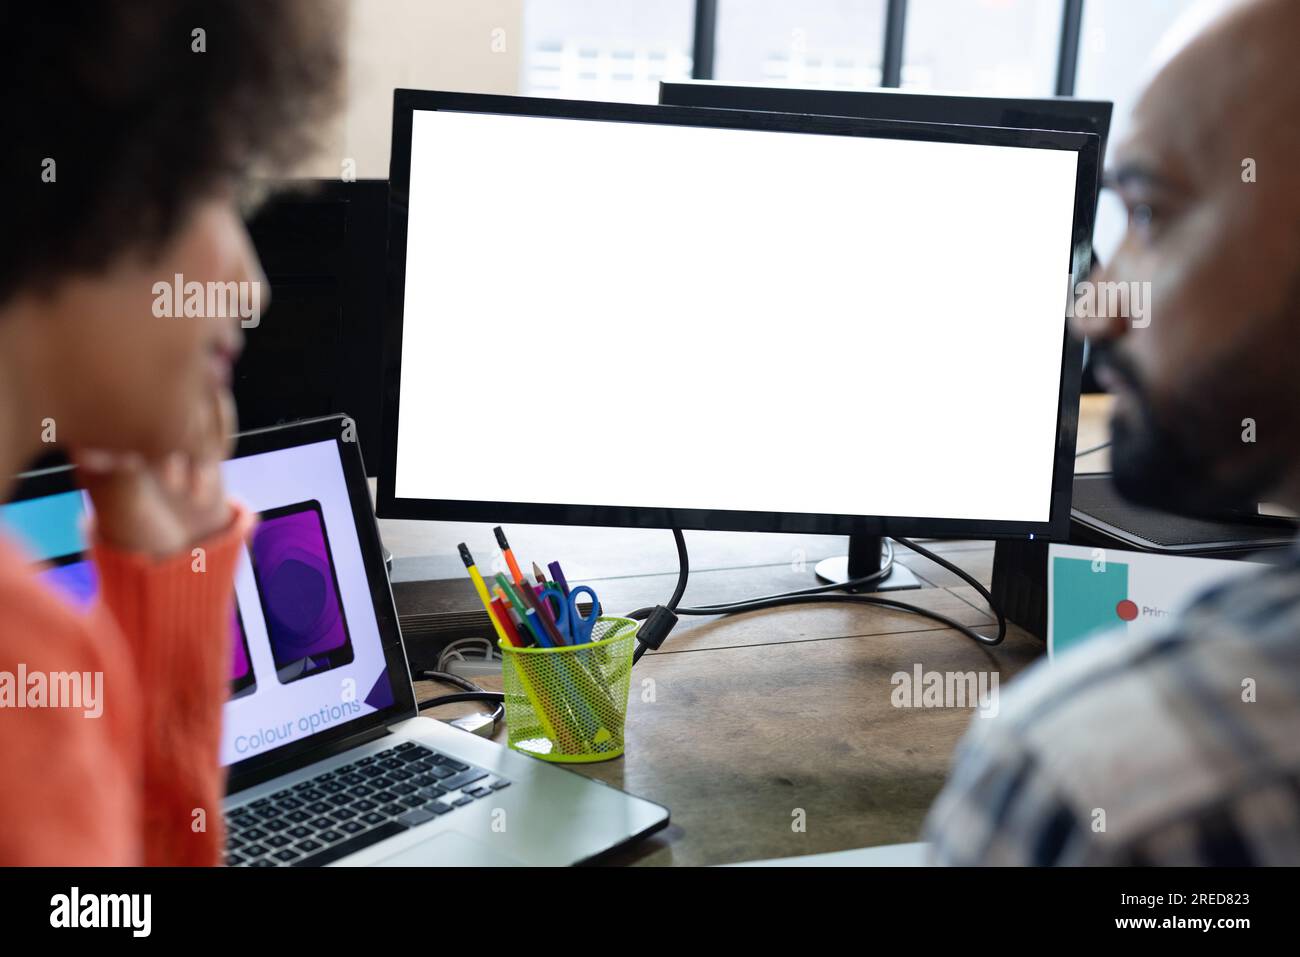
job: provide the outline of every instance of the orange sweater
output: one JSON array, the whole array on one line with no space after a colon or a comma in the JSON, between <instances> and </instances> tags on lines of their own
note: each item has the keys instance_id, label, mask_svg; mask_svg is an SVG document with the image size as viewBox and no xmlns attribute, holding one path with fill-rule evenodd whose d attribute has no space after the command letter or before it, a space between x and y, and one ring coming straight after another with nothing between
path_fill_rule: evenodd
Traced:
<instances>
[{"instance_id":1,"label":"orange sweater","mask_svg":"<svg viewBox=\"0 0 1300 957\"><path fill-rule=\"evenodd\" d=\"M237 508L229 526L201 546L206 569L188 552L161 561L118 551L97 540L91 547L100 582L99 597L88 613L76 611L37 579L35 566L0 536L0 865L211 865L219 862L224 837L221 809L225 778L218 759L222 706L228 694L231 663L231 614L235 563L251 523L247 512ZM17 707L13 691L34 703L31 675L102 672L102 714L93 718L81 707ZM17 687L17 677L28 675L28 688Z\"/></svg>"}]
</instances>

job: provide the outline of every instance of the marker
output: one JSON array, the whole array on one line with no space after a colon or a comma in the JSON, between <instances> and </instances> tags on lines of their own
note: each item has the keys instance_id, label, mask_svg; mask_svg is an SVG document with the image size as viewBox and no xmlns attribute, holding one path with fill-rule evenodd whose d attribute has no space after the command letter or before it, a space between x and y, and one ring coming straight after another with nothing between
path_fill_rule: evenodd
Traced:
<instances>
[{"instance_id":1,"label":"marker","mask_svg":"<svg viewBox=\"0 0 1300 957\"><path fill-rule=\"evenodd\" d=\"M461 542L457 547L469 574L475 589L501 642L509 644L509 639L501 623L493 613L491 602L485 583L466 544Z\"/></svg>"},{"instance_id":2,"label":"marker","mask_svg":"<svg viewBox=\"0 0 1300 957\"><path fill-rule=\"evenodd\" d=\"M560 587L566 598L569 596L570 590L568 584L561 567L558 561L553 561L548 564L548 568L551 573L554 580Z\"/></svg>"},{"instance_id":3,"label":"marker","mask_svg":"<svg viewBox=\"0 0 1300 957\"><path fill-rule=\"evenodd\" d=\"M517 647L524 647L524 642L511 620L503 599L495 596L491 601L491 606L500 625L510 643Z\"/></svg>"},{"instance_id":4,"label":"marker","mask_svg":"<svg viewBox=\"0 0 1300 957\"><path fill-rule=\"evenodd\" d=\"M526 618L529 625L534 631L538 638L539 644L543 647L555 647L555 643L550 636L549 630L544 627L544 623L535 610L531 608L527 610Z\"/></svg>"},{"instance_id":5,"label":"marker","mask_svg":"<svg viewBox=\"0 0 1300 957\"><path fill-rule=\"evenodd\" d=\"M555 623L547 602L540 600L532 587L524 583L518 590L519 595L526 606L537 613L539 622L544 629L547 637L553 646L565 646L569 643L564 639Z\"/></svg>"},{"instance_id":6,"label":"marker","mask_svg":"<svg viewBox=\"0 0 1300 957\"><path fill-rule=\"evenodd\" d=\"M515 584L522 584L524 578L511 549L502 527L498 526L494 528L494 533L514 580Z\"/></svg>"}]
</instances>

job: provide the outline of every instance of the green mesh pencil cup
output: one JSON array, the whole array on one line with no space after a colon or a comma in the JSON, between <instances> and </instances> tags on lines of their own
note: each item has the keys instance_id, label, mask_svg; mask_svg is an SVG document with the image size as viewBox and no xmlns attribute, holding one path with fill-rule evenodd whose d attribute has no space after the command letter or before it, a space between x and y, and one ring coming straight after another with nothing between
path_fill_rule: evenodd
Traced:
<instances>
[{"instance_id":1,"label":"green mesh pencil cup","mask_svg":"<svg viewBox=\"0 0 1300 957\"><path fill-rule=\"evenodd\" d=\"M501 641L504 694L509 747L548 761L567 763L595 762L617 758L624 752L624 730L635 641L639 623L625 617L601 617L595 622L590 641L582 644L556 647L517 647Z\"/></svg>"}]
</instances>

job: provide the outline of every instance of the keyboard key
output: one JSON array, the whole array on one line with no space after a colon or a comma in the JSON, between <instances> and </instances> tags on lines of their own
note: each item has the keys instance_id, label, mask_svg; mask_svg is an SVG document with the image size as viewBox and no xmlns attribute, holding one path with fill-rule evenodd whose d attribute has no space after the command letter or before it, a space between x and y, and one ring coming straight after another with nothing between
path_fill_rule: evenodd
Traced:
<instances>
[{"instance_id":1,"label":"keyboard key","mask_svg":"<svg viewBox=\"0 0 1300 957\"><path fill-rule=\"evenodd\" d=\"M435 799L443 797L447 792L439 787L431 787L420 788L416 795L426 799Z\"/></svg>"},{"instance_id":2,"label":"keyboard key","mask_svg":"<svg viewBox=\"0 0 1300 957\"><path fill-rule=\"evenodd\" d=\"M327 802L335 806L342 806L351 803L356 799L352 794L344 792L339 794L331 795Z\"/></svg>"},{"instance_id":3,"label":"keyboard key","mask_svg":"<svg viewBox=\"0 0 1300 957\"><path fill-rule=\"evenodd\" d=\"M411 808L421 807L426 802L426 798L413 794L402 798L399 803Z\"/></svg>"},{"instance_id":4,"label":"keyboard key","mask_svg":"<svg viewBox=\"0 0 1300 957\"><path fill-rule=\"evenodd\" d=\"M404 752L416 748L416 743L411 741L405 741L398 745L393 750L396 752Z\"/></svg>"},{"instance_id":5,"label":"keyboard key","mask_svg":"<svg viewBox=\"0 0 1300 957\"><path fill-rule=\"evenodd\" d=\"M301 826L297 826L289 829L286 833L291 838L298 840L304 839L310 837L314 832L309 828Z\"/></svg>"},{"instance_id":6,"label":"keyboard key","mask_svg":"<svg viewBox=\"0 0 1300 957\"><path fill-rule=\"evenodd\" d=\"M343 831L349 834L355 834L365 829L364 825L354 820L350 820L345 822L340 826L339 830Z\"/></svg>"},{"instance_id":7,"label":"keyboard key","mask_svg":"<svg viewBox=\"0 0 1300 957\"><path fill-rule=\"evenodd\" d=\"M489 786L494 790L500 790L510 786L511 781L499 779L492 782Z\"/></svg>"},{"instance_id":8,"label":"keyboard key","mask_svg":"<svg viewBox=\"0 0 1300 957\"><path fill-rule=\"evenodd\" d=\"M416 792L417 788L411 784L404 783L400 783L392 786L391 790L395 793L400 796L412 794Z\"/></svg>"},{"instance_id":9,"label":"keyboard key","mask_svg":"<svg viewBox=\"0 0 1300 957\"><path fill-rule=\"evenodd\" d=\"M252 867L272 867L276 866L275 862L268 858L264 857L252 862L249 866Z\"/></svg>"},{"instance_id":10,"label":"keyboard key","mask_svg":"<svg viewBox=\"0 0 1300 957\"><path fill-rule=\"evenodd\" d=\"M290 797L279 801L276 806L285 811L289 811L299 809L303 806L303 801Z\"/></svg>"},{"instance_id":11,"label":"keyboard key","mask_svg":"<svg viewBox=\"0 0 1300 957\"><path fill-rule=\"evenodd\" d=\"M310 820L311 815L301 810L292 811L285 815L286 819L294 823L302 824Z\"/></svg>"},{"instance_id":12,"label":"keyboard key","mask_svg":"<svg viewBox=\"0 0 1300 957\"><path fill-rule=\"evenodd\" d=\"M294 862L292 866L318 866L330 863L388 838L405 832L406 827L395 821L390 821L362 834Z\"/></svg>"},{"instance_id":13,"label":"keyboard key","mask_svg":"<svg viewBox=\"0 0 1300 957\"><path fill-rule=\"evenodd\" d=\"M412 779L411 783L419 787L427 787L435 784L438 779L434 775L426 773L418 776Z\"/></svg>"},{"instance_id":14,"label":"keyboard key","mask_svg":"<svg viewBox=\"0 0 1300 957\"><path fill-rule=\"evenodd\" d=\"M287 828L291 825L287 820L279 819L275 819L264 822L263 826L268 830L274 832L278 832Z\"/></svg>"},{"instance_id":15,"label":"keyboard key","mask_svg":"<svg viewBox=\"0 0 1300 957\"><path fill-rule=\"evenodd\" d=\"M484 798L490 796L494 793L489 787L479 787L469 790L467 793L477 798Z\"/></svg>"},{"instance_id":16,"label":"keyboard key","mask_svg":"<svg viewBox=\"0 0 1300 957\"><path fill-rule=\"evenodd\" d=\"M377 813L383 814L385 818L394 818L405 812L406 806L396 802L382 806Z\"/></svg>"},{"instance_id":17,"label":"keyboard key","mask_svg":"<svg viewBox=\"0 0 1300 957\"><path fill-rule=\"evenodd\" d=\"M363 767L371 765L376 762L376 758L372 756L368 756L361 759L356 762L357 767Z\"/></svg>"},{"instance_id":18,"label":"keyboard key","mask_svg":"<svg viewBox=\"0 0 1300 957\"><path fill-rule=\"evenodd\" d=\"M399 759L395 758L387 758L378 762L379 766L388 770L401 770L405 765L405 763Z\"/></svg>"},{"instance_id":19,"label":"keyboard key","mask_svg":"<svg viewBox=\"0 0 1300 957\"><path fill-rule=\"evenodd\" d=\"M284 789L271 795L272 799L277 801L282 800L291 796L291 789Z\"/></svg>"},{"instance_id":20,"label":"keyboard key","mask_svg":"<svg viewBox=\"0 0 1300 957\"><path fill-rule=\"evenodd\" d=\"M326 845L315 839L305 839L295 844L294 848L303 853L309 853L320 849Z\"/></svg>"},{"instance_id":21,"label":"keyboard key","mask_svg":"<svg viewBox=\"0 0 1300 957\"><path fill-rule=\"evenodd\" d=\"M289 862L297 860L301 857L300 853L291 849L288 848L278 851L271 856L282 862Z\"/></svg>"},{"instance_id":22,"label":"keyboard key","mask_svg":"<svg viewBox=\"0 0 1300 957\"><path fill-rule=\"evenodd\" d=\"M435 814L442 815L450 812L454 809L450 805L438 800L434 800L425 804L424 808Z\"/></svg>"},{"instance_id":23,"label":"keyboard key","mask_svg":"<svg viewBox=\"0 0 1300 957\"><path fill-rule=\"evenodd\" d=\"M260 844L253 844L247 846L244 850L245 857L254 858L260 857L269 853L269 848Z\"/></svg>"},{"instance_id":24,"label":"keyboard key","mask_svg":"<svg viewBox=\"0 0 1300 957\"><path fill-rule=\"evenodd\" d=\"M452 802L454 806L462 807L473 803L474 799L467 797L461 797Z\"/></svg>"},{"instance_id":25,"label":"keyboard key","mask_svg":"<svg viewBox=\"0 0 1300 957\"><path fill-rule=\"evenodd\" d=\"M389 817L376 812L370 812L365 814L361 817L361 821L370 825L376 825L384 823Z\"/></svg>"},{"instance_id":26,"label":"keyboard key","mask_svg":"<svg viewBox=\"0 0 1300 957\"><path fill-rule=\"evenodd\" d=\"M451 768L454 771L464 771L469 769L471 766L461 762L450 758L444 758L443 763L442 761L443 766Z\"/></svg>"},{"instance_id":27,"label":"keyboard key","mask_svg":"<svg viewBox=\"0 0 1300 957\"><path fill-rule=\"evenodd\" d=\"M348 821L356 817L359 812L353 808L345 807L334 811L328 816L338 821Z\"/></svg>"},{"instance_id":28,"label":"keyboard key","mask_svg":"<svg viewBox=\"0 0 1300 957\"><path fill-rule=\"evenodd\" d=\"M368 785L359 785L349 789L348 792L356 797L366 797L375 793L376 788Z\"/></svg>"},{"instance_id":29,"label":"keyboard key","mask_svg":"<svg viewBox=\"0 0 1300 957\"><path fill-rule=\"evenodd\" d=\"M252 804L249 806L255 809L268 806L272 803L270 798L263 798L250 803Z\"/></svg>"},{"instance_id":30,"label":"keyboard key","mask_svg":"<svg viewBox=\"0 0 1300 957\"><path fill-rule=\"evenodd\" d=\"M251 827L245 829L240 832L241 837L251 841L259 841L267 837L269 832L261 827Z\"/></svg>"},{"instance_id":31,"label":"keyboard key","mask_svg":"<svg viewBox=\"0 0 1300 957\"><path fill-rule=\"evenodd\" d=\"M239 866L245 863L246 859L244 856L236 853L226 854L225 861L225 866L230 867L234 867Z\"/></svg>"},{"instance_id":32,"label":"keyboard key","mask_svg":"<svg viewBox=\"0 0 1300 957\"><path fill-rule=\"evenodd\" d=\"M300 797L305 800L310 801L319 801L325 798L325 793L316 788L313 782L313 786L300 792Z\"/></svg>"},{"instance_id":33,"label":"keyboard key","mask_svg":"<svg viewBox=\"0 0 1300 957\"><path fill-rule=\"evenodd\" d=\"M330 829L326 829L316 835L316 839L326 844L330 844L344 839L344 835L338 831Z\"/></svg>"},{"instance_id":34,"label":"keyboard key","mask_svg":"<svg viewBox=\"0 0 1300 957\"><path fill-rule=\"evenodd\" d=\"M295 792L300 792L309 788L312 787L312 781L299 782L290 789Z\"/></svg>"},{"instance_id":35,"label":"keyboard key","mask_svg":"<svg viewBox=\"0 0 1300 957\"><path fill-rule=\"evenodd\" d=\"M281 848L286 846L291 843L289 839L282 835L278 834L270 837L264 843L271 848Z\"/></svg>"},{"instance_id":36,"label":"keyboard key","mask_svg":"<svg viewBox=\"0 0 1300 957\"><path fill-rule=\"evenodd\" d=\"M449 790L457 790L488 776L488 772L480 768L470 768L440 781L439 786Z\"/></svg>"},{"instance_id":37,"label":"keyboard key","mask_svg":"<svg viewBox=\"0 0 1300 957\"><path fill-rule=\"evenodd\" d=\"M351 806L359 811L366 812L375 810L379 805L373 801L364 799L359 799Z\"/></svg>"},{"instance_id":38,"label":"keyboard key","mask_svg":"<svg viewBox=\"0 0 1300 957\"><path fill-rule=\"evenodd\" d=\"M333 828L337 822L329 817L322 816L314 819L309 823L311 827L318 831Z\"/></svg>"},{"instance_id":39,"label":"keyboard key","mask_svg":"<svg viewBox=\"0 0 1300 957\"><path fill-rule=\"evenodd\" d=\"M436 816L433 812L421 809L413 809L396 818L398 822L410 828L434 819Z\"/></svg>"}]
</instances>

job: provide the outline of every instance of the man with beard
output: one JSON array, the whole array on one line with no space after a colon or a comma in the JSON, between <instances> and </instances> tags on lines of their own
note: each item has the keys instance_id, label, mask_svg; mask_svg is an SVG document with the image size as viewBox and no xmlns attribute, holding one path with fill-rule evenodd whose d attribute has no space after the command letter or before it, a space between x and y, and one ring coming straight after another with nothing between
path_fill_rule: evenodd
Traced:
<instances>
[{"instance_id":1,"label":"man with beard","mask_svg":"<svg viewBox=\"0 0 1300 957\"><path fill-rule=\"evenodd\" d=\"M1300 5L1291 0L1244 0L1211 25L1159 71L1134 111L1132 134L1118 148L1107 182L1124 199L1131 220L1122 246L1095 282L1150 281L1150 323L1135 324L1122 316L1075 320L1075 332L1090 337L1100 364L1099 381L1116 394L1112 456L1116 487L1135 501L1192 512L1270 500L1300 510L1300 123L1300 63L1291 47L1300 32ZM1292 549L1284 563L1210 591L1158 637L1140 640L1113 633L1032 669L1004 695L998 720L975 722L925 828L938 864L1298 864L1300 858L1300 550Z\"/></svg>"}]
</instances>

